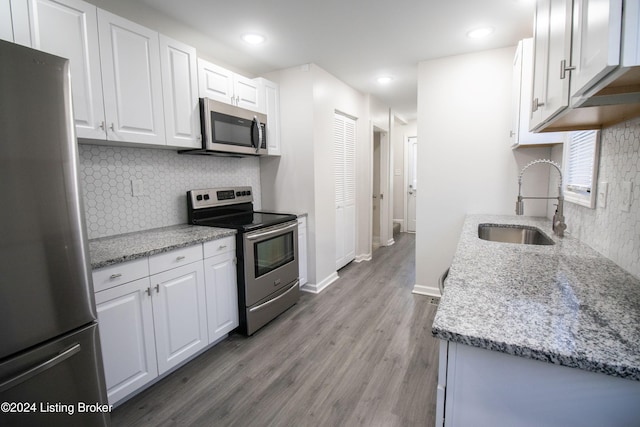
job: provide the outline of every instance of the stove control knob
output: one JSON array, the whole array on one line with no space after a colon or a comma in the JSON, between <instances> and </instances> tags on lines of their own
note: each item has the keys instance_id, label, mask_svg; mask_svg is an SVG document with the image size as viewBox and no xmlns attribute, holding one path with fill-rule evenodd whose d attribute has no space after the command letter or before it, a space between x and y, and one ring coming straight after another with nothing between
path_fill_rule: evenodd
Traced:
<instances>
[{"instance_id":1,"label":"stove control knob","mask_svg":"<svg viewBox=\"0 0 640 427\"><path fill-rule=\"evenodd\" d=\"M208 200L210 199L209 194L204 194L204 200Z\"/></svg>"},{"instance_id":2,"label":"stove control knob","mask_svg":"<svg viewBox=\"0 0 640 427\"><path fill-rule=\"evenodd\" d=\"M203 196L201 195L197 195L196 199L197 201L201 201L203 200Z\"/></svg>"},{"instance_id":3,"label":"stove control knob","mask_svg":"<svg viewBox=\"0 0 640 427\"><path fill-rule=\"evenodd\" d=\"M251 191L250 190L246 192L249 197L251 195Z\"/></svg>"}]
</instances>

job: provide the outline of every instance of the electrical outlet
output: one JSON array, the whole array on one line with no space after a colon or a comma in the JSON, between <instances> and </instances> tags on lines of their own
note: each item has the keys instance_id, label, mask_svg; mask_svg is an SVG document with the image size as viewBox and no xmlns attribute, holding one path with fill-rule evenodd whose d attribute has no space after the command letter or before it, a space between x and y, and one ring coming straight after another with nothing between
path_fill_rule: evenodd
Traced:
<instances>
[{"instance_id":1,"label":"electrical outlet","mask_svg":"<svg viewBox=\"0 0 640 427\"><path fill-rule=\"evenodd\" d=\"M601 208L606 208L608 192L608 182L600 182L598 185L597 199L598 205Z\"/></svg>"},{"instance_id":2,"label":"electrical outlet","mask_svg":"<svg viewBox=\"0 0 640 427\"><path fill-rule=\"evenodd\" d=\"M144 194L144 185L143 180L139 179L132 179L131 182L131 193L133 197L137 197L145 195Z\"/></svg>"},{"instance_id":3,"label":"electrical outlet","mask_svg":"<svg viewBox=\"0 0 640 427\"><path fill-rule=\"evenodd\" d=\"M622 199L621 210L625 212L629 212L631 207L632 195L632 182L628 181L622 182Z\"/></svg>"}]
</instances>

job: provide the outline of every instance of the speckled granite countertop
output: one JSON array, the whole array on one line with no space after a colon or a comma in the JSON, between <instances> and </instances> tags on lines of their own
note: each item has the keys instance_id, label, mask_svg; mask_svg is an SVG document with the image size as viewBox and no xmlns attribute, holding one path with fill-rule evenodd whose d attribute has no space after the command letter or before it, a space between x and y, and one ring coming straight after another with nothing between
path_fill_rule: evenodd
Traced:
<instances>
[{"instance_id":1,"label":"speckled granite countertop","mask_svg":"<svg viewBox=\"0 0 640 427\"><path fill-rule=\"evenodd\" d=\"M442 339L542 361L640 381L640 281L586 245L571 237L559 238L552 234L550 219L510 216L468 215L466 219L432 328L434 336ZM555 241L556 245L544 246L491 242L479 239L477 233L479 223L531 225L539 228Z\"/></svg>"},{"instance_id":2,"label":"speckled granite countertop","mask_svg":"<svg viewBox=\"0 0 640 427\"><path fill-rule=\"evenodd\" d=\"M92 269L96 269L172 250L229 236L236 235L236 230L185 224L160 228L90 240L89 247Z\"/></svg>"}]
</instances>

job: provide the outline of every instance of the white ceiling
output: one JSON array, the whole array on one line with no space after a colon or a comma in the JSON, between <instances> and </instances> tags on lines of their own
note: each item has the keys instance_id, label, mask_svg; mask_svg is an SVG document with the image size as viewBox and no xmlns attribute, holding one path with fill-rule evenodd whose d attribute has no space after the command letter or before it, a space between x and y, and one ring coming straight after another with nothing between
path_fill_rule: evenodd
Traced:
<instances>
[{"instance_id":1,"label":"white ceiling","mask_svg":"<svg viewBox=\"0 0 640 427\"><path fill-rule=\"evenodd\" d=\"M256 75L313 62L359 91L371 94L391 107L397 114L406 119L415 119L417 108L417 66L420 61L483 50L516 45L519 39L532 36L534 0L400 0L396 2L377 0L136 0L193 28L211 38L209 53L224 60L229 65ZM473 40L466 37L468 30L487 25L494 27L496 31L484 40ZM259 32L267 37L266 43L260 46L248 46L240 37L247 32ZM375 79L382 74L394 76L394 82L382 87Z\"/></svg>"}]
</instances>

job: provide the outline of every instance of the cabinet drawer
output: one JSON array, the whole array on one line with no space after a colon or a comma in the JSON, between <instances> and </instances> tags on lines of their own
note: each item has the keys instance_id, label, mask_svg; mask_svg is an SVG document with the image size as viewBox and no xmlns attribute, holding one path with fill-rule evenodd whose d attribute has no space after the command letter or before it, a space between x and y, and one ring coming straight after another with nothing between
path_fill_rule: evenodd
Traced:
<instances>
[{"instance_id":1,"label":"cabinet drawer","mask_svg":"<svg viewBox=\"0 0 640 427\"><path fill-rule=\"evenodd\" d=\"M207 258L221 254L231 252L235 252L235 243L237 237L233 236L228 237L207 242L204 243L204 258Z\"/></svg>"},{"instance_id":2,"label":"cabinet drawer","mask_svg":"<svg viewBox=\"0 0 640 427\"><path fill-rule=\"evenodd\" d=\"M99 269L93 271L92 276L93 278L94 292L98 292L107 289L145 277L149 275L149 265L146 257L130 261L117 264Z\"/></svg>"},{"instance_id":3,"label":"cabinet drawer","mask_svg":"<svg viewBox=\"0 0 640 427\"><path fill-rule=\"evenodd\" d=\"M157 254L149 257L149 267L150 275L156 274L168 270L203 259L202 245L200 244L178 249L168 252Z\"/></svg>"}]
</instances>

